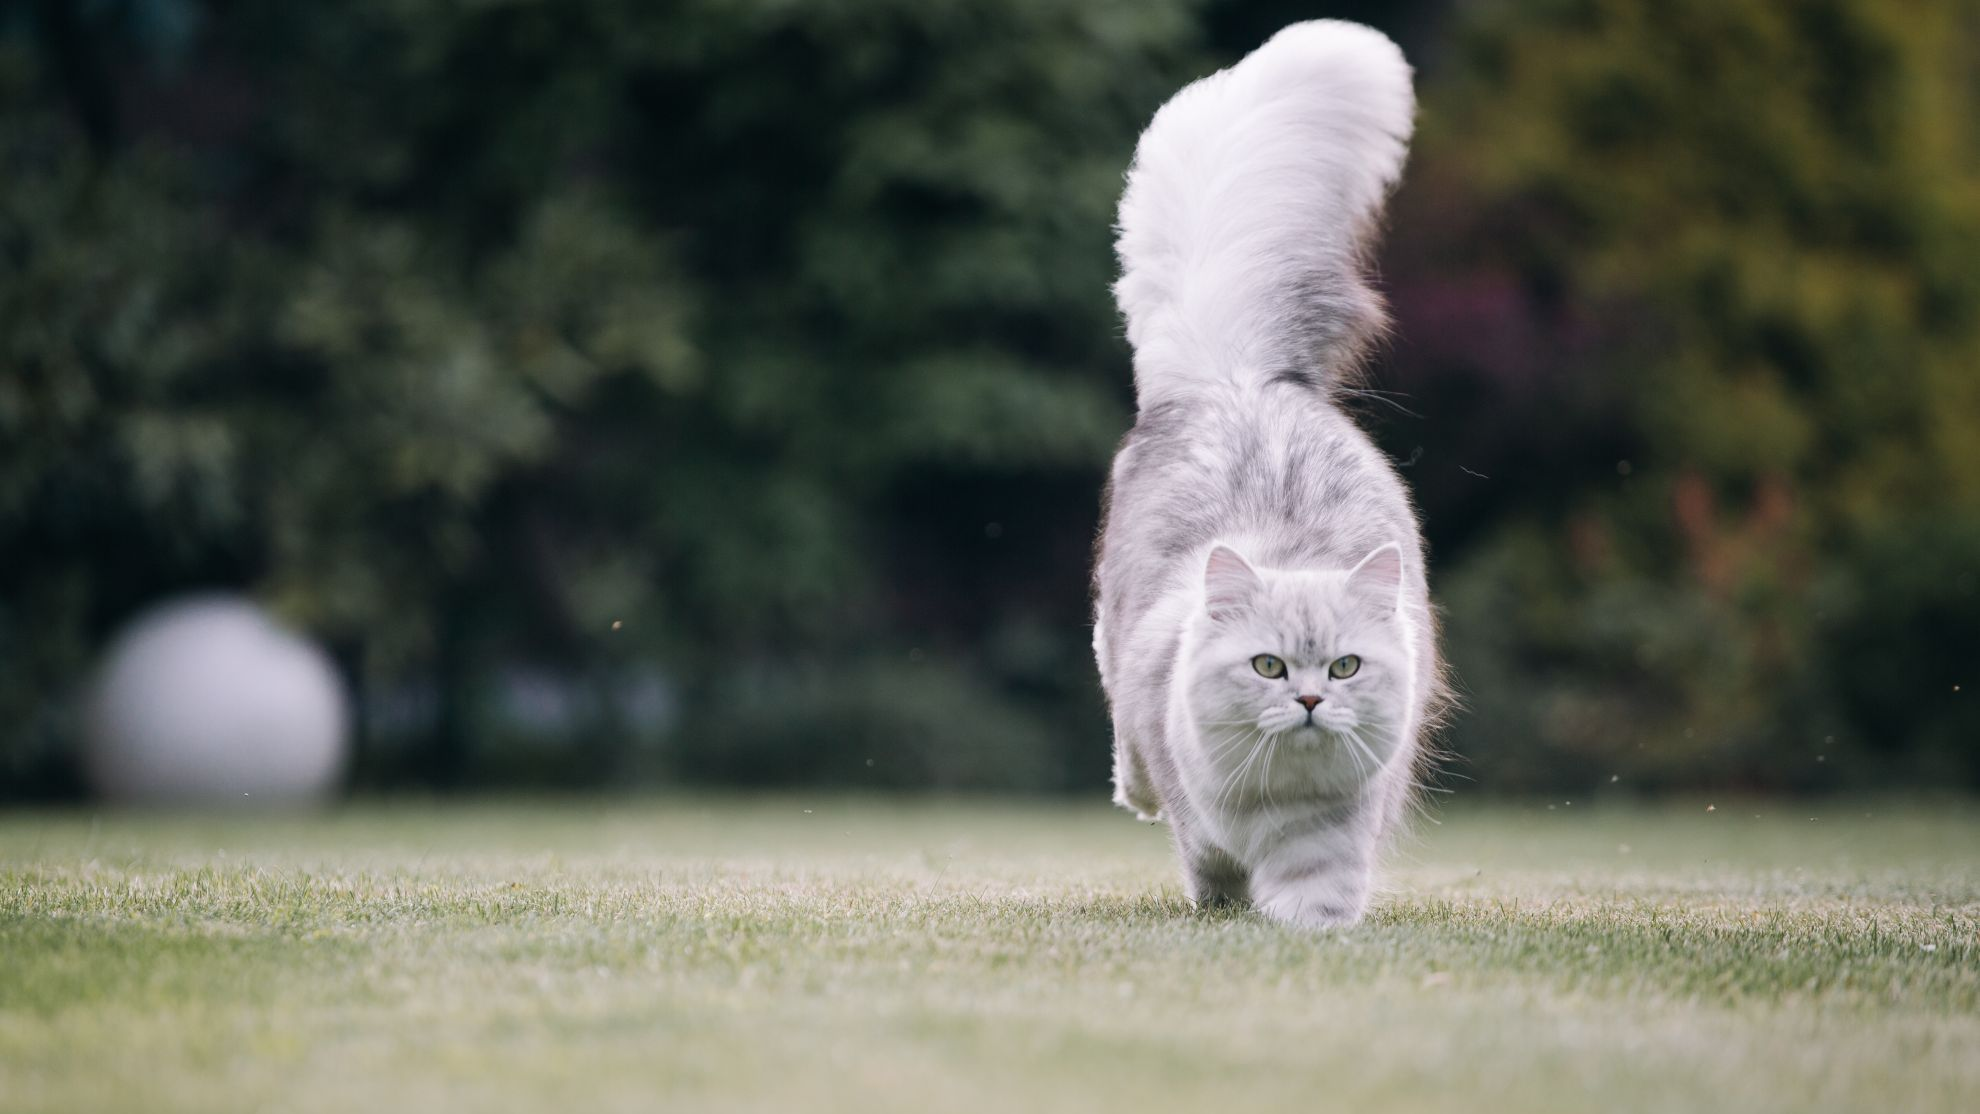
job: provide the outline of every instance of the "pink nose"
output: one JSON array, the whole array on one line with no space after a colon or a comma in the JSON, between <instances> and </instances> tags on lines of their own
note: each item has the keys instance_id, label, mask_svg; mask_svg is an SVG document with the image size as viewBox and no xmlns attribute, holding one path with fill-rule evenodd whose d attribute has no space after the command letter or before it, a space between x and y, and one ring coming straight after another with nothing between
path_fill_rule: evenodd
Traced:
<instances>
[{"instance_id":1,"label":"pink nose","mask_svg":"<svg viewBox=\"0 0 1980 1114\"><path fill-rule=\"evenodd\" d=\"M1321 702L1321 697L1310 695L1301 695L1294 698L1307 709L1309 713Z\"/></svg>"}]
</instances>

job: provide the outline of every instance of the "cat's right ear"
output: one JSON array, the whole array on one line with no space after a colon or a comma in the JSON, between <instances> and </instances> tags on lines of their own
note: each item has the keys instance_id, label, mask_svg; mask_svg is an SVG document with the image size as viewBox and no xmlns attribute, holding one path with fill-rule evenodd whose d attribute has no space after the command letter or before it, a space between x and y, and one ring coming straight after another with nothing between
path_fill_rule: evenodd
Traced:
<instances>
[{"instance_id":1,"label":"cat's right ear","mask_svg":"<svg viewBox=\"0 0 1980 1114\"><path fill-rule=\"evenodd\" d=\"M1371 551L1349 574L1347 582L1351 591L1372 606L1379 614L1390 615L1402 607L1401 591L1403 571L1403 556L1401 546L1394 542L1389 542Z\"/></svg>"},{"instance_id":2,"label":"cat's right ear","mask_svg":"<svg viewBox=\"0 0 1980 1114\"><path fill-rule=\"evenodd\" d=\"M1243 557L1228 547L1219 545L1212 550L1207 560L1205 572L1206 610L1213 621L1224 621L1250 610L1263 585L1256 573Z\"/></svg>"}]
</instances>

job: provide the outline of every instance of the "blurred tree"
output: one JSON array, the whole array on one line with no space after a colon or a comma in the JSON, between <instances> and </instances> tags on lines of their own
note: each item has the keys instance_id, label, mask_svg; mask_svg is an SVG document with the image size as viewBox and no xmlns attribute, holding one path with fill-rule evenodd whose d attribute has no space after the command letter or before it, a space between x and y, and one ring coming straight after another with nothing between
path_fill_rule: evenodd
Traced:
<instances>
[{"instance_id":1,"label":"blurred tree","mask_svg":"<svg viewBox=\"0 0 1980 1114\"><path fill-rule=\"evenodd\" d=\"M1464 183L1475 200L1441 259L1457 273L1489 273L1488 259L1513 262L1511 309L1536 325L1531 355L1559 387L1564 352L1611 402L1534 409L1522 436L1544 441L1585 413L1625 411L1628 433L1530 489L1510 488L1502 517L1516 517L1447 578L1457 656L1475 711L1457 737L1482 779L1532 787L1623 776L1640 785L1826 786L1901 779L1980 786L1980 707L1966 690L1980 673L1980 439L1980 270L1980 87L1980 8L1967 0L1813 0L1788 6L1754 0L1537 0L1472 9L1455 73L1433 92L1420 164L1430 182Z\"/></svg>"},{"instance_id":2,"label":"blurred tree","mask_svg":"<svg viewBox=\"0 0 1980 1114\"><path fill-rule=\"evenodd\" d=\"M454 783L501 767L487 692L516 663L546 667L594 691L593 750L561 754L563 781L594 781L637 764L729 778L1049 785L1096 778L1106 759L1084 646L1084 578L1099 472L1127 417L1125 356L1108 296L1110 211L1137 127L1195 63L1189 4L966 1L793 5L768 0L647 7L618 0L418 6L371 0L323 8L184 1L15 10L0 25L0 75L11 110L1 122L0 317L9 371L0 381L0 561L9 581L0 606L0 715L18 724L56 707L106 628L161 591L214 582L249 586L331 642L379 702L421 708L432 746L367 756L364 775ZM670 753L630 756L620 680L659 672L677 692L686 719ZM0 737L10 781L48 778L66 722Z\"/></svg>"}]
</instances>

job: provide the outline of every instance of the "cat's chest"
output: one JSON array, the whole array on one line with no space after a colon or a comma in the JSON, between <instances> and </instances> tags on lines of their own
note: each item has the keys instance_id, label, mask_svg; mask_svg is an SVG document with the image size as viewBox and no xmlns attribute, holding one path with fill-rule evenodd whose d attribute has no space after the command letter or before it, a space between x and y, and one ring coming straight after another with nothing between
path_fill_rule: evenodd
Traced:
<instances>
[{"instance_id":1,"label":"cat's chest","mask_svg":"<svg viewBox=\"0 0 1980 1114\"><path fill-rule=\"evenodd\" d=\"M1336 795L1328 791L1322 765L1311 755L1267 746L1254 753L1238 747L1220 761L1208 760L1204 750L1196 750L1192 760L1181 764L1181 779L1199 826L1222 849L1245 862L1277 843L1289 825L1337 803Z\"/></svg>"}]
</instances>

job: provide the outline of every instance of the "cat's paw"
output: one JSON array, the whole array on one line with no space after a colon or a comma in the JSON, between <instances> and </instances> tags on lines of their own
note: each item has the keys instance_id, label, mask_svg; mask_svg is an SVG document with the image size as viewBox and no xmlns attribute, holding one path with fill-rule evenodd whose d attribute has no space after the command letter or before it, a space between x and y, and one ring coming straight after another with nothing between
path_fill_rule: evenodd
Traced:
<instances>
[{"instance_id":1,"label":"cat's paw","mask_svg":"<svg viewBox=\"0 0 1980 1114\"><path fill-rule=\"evenodd\" d=\"M1226 913L1245 908L1248 903L1241 895L1218 891L1199 894L1190 899L1193 906L1199 913Z\"/></svg>"},{"instance_id":2,"label":"cat's paw","mask_svg":"<svg viewBox=\"0 0 1980 1114\"><path fill-rule=\"evenodd\" d=\"M1365 910L1365 900L1329 888L1325 889L1287 889L1262 897L1257 903L1258 911L1273 921L1293 927L1313 931L1351 928L1360 921Z\"/></svg>"},{"instance_id":3,"label":"cat's paw","mask_svg":"<svg viewBox=\"0 0 1980 1114\"><path fill-rule=\"evenodd\" d=\"M1192 904L1200 910L1250 905L1250 887L1248 875L1235 862L1220 854L1209 854L1188 863L1186 867L1185 889Z\"/></svg>"},{"instance_id":4,"label":"cat's paw","mask_svg":"<svg viewBox=\"0 0 1980 1114\"><path fill-rule=\"evenodd\" d=\"M1115 805L1131 812L1137 820L1148 823L1158 823L1164 820L1159 803L1150 796L1133 794L1124 787L1116 790L1113 800Z\"/></svg>"}]
</instances>

